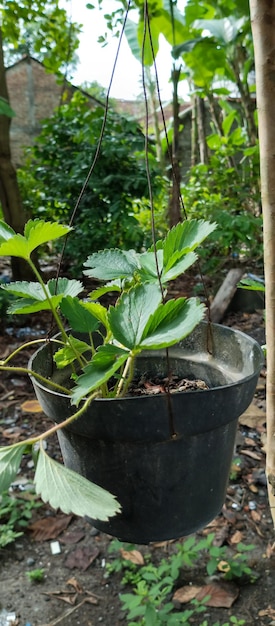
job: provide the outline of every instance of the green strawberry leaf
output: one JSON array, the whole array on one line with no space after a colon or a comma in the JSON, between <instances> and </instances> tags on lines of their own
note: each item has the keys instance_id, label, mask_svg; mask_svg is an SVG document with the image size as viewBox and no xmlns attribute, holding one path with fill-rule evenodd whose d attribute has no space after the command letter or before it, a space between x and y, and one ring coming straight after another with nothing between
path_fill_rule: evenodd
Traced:
<instances>
[{"instance_id":1,"label":"green strawberry leaf","mask_svg":"<svg viewBox=\"0 0 275 626\"><path fill-rule=\"evenodd\" d=\"M158 275L157 271L155 253L152 251L148 251L139 255L139 259L141 267L139 273L143 281L147 280L148 281L158 281ZM163 267L163 250L157 250L157 255L159 274L161 275Z\"/></svg>"},{"instance_id":2,"label":"green strawberry leaf","mask_svg":"<svg viewBox=\"0 0 275 626\"><path fill-rule=\"evenodd\" d=\"M41 285L37 282L20 281L11 283L6 285L2 285L2 289L11 293L16 296L20 296L23 300L17 300L11 303L8 310L9 313L16 313L20 314L25 313L32 313L41 310L48 310L51 308L48 300L50 299L53 307L57 308L62 300L63 296L69 295L76 296L82 291L83 287L81 282L77 280L70 280L66 278L57 279L52 279L44 286L49 298L47 298Z\"/></svg>"},{"instance_id":3,"label":"green strawberry leaf","mask_svg":"<svg viewBox=\"0 0 275 626\"><path fill-rule=\"evenodd\" d=\"M12 230L2 228L0 232L2 242L0 245L0 255L5 256L13 256L29 260L32 252L40 245L52 241L65 235L71 231L71 227L52 222L47 222L38 219L36 220L30 220L26 223L24 231L24 236L20 234L12 234Z\"/></svg>"},{"instance_id":4,"label":"green strawberry leaf","mask_svg":"<svg viewBox=\"0 0 275 626\"><path fill-rule=\"evenodd\" d=\"M129 352L111 344L107 344L99 347L92 360L83 370L84 373L79 376L76 381L77 385L73 388L72 397L72 403L78 405L80 400L109 380L115 373L126 361L129 356Z\"/></svg>"},{"instance_id":5,"label":"green strawberry leaf","mask_svg":"<svg viewBox=\"0 0 275 626\"><path fill-rule=\"evenodd\" d=\"M78 339L70 335L69 340L70 338L70 345L67 345L57 350L54 355L54 360L56 364L57 368L61 369L73 362L78 357L75 355L80 355L80 356L89 350L91 353L91 346L85 342Z\"/></svg>"},{"instance_id":6,"label":"green strawberry leaf","mask_svg":"<svg viewBox=\"0 0 275 626\"><path fill-rule=\"evenodd\" d=\"M115 339L124 346L132 350L138 347L142 337L144 329L147 323L149 316L155 312L161 301L162 297L158 284L146 283L144 284L139 284L132 288L121 296L115 307L110 307L109 312L109 320L110 328Z\"/></svg>"},{"instance_id":7,"label":"green strawberry leaf","mask_svg":"<svg viewBox=\"0 0 275 626\"><path fill-rule=\"evenodd\" d=\"M0 243L2 243L10 239L16 234L14 230L7 224L2 220L0 220Z\"/></svg>"},{"instance_id":8,"label":"green strawberry leaf","mask_svg":"<svg viewBox=\"0 0 275 626\"><path fill-rule=\"evenodd\" d=\"M212 224L207 221L191 219L178 224L170 230L163 242L164 266L165 272L168 272L183 255L192 251L216 228L216 224Z\"/></svg>"},{"instance_id":9,"label":"green strawberry leaf","mask_svg":"<svg viewBox=\"0 0 275 626\"><path fill-rule=\"evenodd\" d=\"M13 445L15 446L0 447L0 493L8 489L15 478L17 474L21 461L23 455L27 445Z\"/></svg>"},{"instance_id":10,"label":"green strawberry leaf","mask_svg":"<svg viewBox=\"0 0 275 626\"><path fill-rule=\"evenodd\" d=\"M145 349L158 349L168 347L178 342L191 333L196 326L203 318L205 310L205 306L198 302L196 298L184 299L186 298L179 298L176 300L170 300L164 304L161 304L155 312L150 318L145 328L140 344L140 348Z\"/></svg>"},{"instance_id":11,"label":"green strawberry leaf","mask_svg":"<svg viewBox=\"0 0 275 626\"><path fill-rule=\"evenodd\" d=\"M175 262L173 266L169 269L166 268L161 277L162 284L164 284L174 279L186 271L189 267L195 263L197 259L197 255L193 252L189 252L181 258Z\"/></svg>"},{"instance_id":12,"label":"green strawberry leaf","mask_svg":"<svg viewBox=\"0 0 275 626\"><path fill-rule=\"evenodd\" d=\"M90 333L94 332L98 328L99 324L98 319L94 316L92 312L87 309L83 303L74 297L70 296L65 296L67 297L63 298L61 303L60 308L63 314L67 319L69 323L71 328L76 331Z\"/></svg>"},{"instance_id":13,"label":"green strawberry leaf","mask_svg":"<svg viewBox=\"0 0 275 626\"><path fill-rule=\"evenodd\" d=\"M120 280L108 282L103 286L101 286L92 291L89 295L89 296L92 300L96 300L106 294L112 292L116 292L120 294L122 290L122 284Z\"/></svg>"},{"instance_id":14,"label":"green strawberry leaf","mask_svg":"<svg viewBox=\"0 0 275 626\"><path fill-rule=\"evenodd\" d=\"M90 255L84 265L90 269L84 271L85 275L105 281L111 281L118 278L122 279L127 277L132 278L135 272L139 269L138 258L136 254L133 250L126 251L118 249L111 249L107 250L103 250Z\"/></svg>"},{"instance_id":15,"label":"green strawberry leaf","mask_svg":"<svg viewBox=\"0 0 275 626\"><path fill-rule=\"evenodd\" d=\"M58 463L48 456L41 445L34 480L37 492L45 502L49 502L53 508L60 508L65 514L72 513L81 516L87 516L91 518L106 521L111 517L120 512L121 508L115 497L105 490L91 482L82 476Z\"/></svg>"}]
</instances>

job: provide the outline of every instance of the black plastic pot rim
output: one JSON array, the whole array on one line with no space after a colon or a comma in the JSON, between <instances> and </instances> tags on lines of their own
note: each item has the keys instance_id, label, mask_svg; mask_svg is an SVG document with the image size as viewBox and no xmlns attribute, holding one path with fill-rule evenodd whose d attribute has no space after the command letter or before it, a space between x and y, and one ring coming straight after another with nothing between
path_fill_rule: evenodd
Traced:
<instances>
[{"instance_id":1,"label":"black plastic pot rim","mask_svg":"<svg viewBox=\"0 0 275 626\"><path fill-rule=\"evenodd\" d=\"M235 381L220 385L216 385L207 389L201 390L190 390L173 392L173 395L181 396L190 395L213 392L213 390L220 390L237 387L240 383L244 383L250 381L255 377L255 373L259 374L264 363L264 354L262 360L259 364L258 369L246 376ZM112 402L115 400L120 400L127 399L128 401L141 402L151 397L150 395L132 396L129 395L122 397L109 398L95 397L93 402ZM71 395L57 391L52 388L45 385L32 374L30 374L30 380L34 379L37 386L46 391L52 395L57 397L70 399ZM44 349L47 344L51 343L51 339L47 339L44 344L33 354L29 361L29 370L33 371L32 363L35 357L38 352ZM239 336L241 335L246 339L250 337L241 331L232 329L228 329L233 332L237 332ZM154 351L154 356L159 352L163 353L163 349ZM211 326L215 327L222 326L217 324L211 324ZM53 338L52 343L57 343L53 340L60 335L58 334ZM207 324L207 322L202 322L203 324ZM165 394L159 394L160 397ZM146 350L147 354L150 350ZM145 353L145 350L141 355ZM257 343L254 339L255 343Z\"/></svg>"}]
</instances>

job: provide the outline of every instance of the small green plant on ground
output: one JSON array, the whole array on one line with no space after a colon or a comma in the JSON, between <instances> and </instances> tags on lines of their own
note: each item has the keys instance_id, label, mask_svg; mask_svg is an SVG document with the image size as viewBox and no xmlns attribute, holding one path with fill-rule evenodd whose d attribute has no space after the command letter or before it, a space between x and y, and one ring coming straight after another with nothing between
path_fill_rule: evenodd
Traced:
<instances>
[{"instance_id":1,"label":"small green plant on ground","mask_svg":"<svg viewBox=\"0 0 275 626\"><path fill-rule=\"evenodd\" d=\"M247 562L247 553L255 547L251 545L238 544L236 548L237 552L231 556L227 547L218 547L213 544L214 534L210 534L202 539L197 540L195 536L191 536L184 541L176 544L176 551L164 558L156 565L152 563L150 556L145 554L143 566L131 561L131 553L136 546L121 543L116 540L111 543L110 552L121 550L120 555L107 564L107 574L110 575L115 572L122 574L122 585L131 586L131 592L121 593L122 610L127 612L127 625L132 626L139 624L143 626L175 626L179 624L190 624L189 619L205 610L204 602L192 601L189 608L182 611L175 611L175 607L171 599L173 590L180 578L183 568L193 568L203 557L206 561L206 570L209 575L219 571L223 578L231 580L248 574L253 582L253 573ZM217 621L214 626L230 626L234 624L241 626L245 622L232 616L226 624L221 625ZM208 622L204 621L200 626L208 626ZM126 557L129 550L129 559Z\"/></svg>"},{"instance_id":2,"label":"small green plant on ground","mask_svg":"<svg viewBox=\"0 0 275 626\"><path fill-rule=\"evenodd\" d=\"M35 583L39 583L43 582L45 577L45 573L43 568L39 568L25 572L30 581Z\"/></svg>"},{"instance_id":3,"label":"small green plant on ground","mask_svg":"<svg viewBox=\"0 0 275 626\"><path fill-rule=\"evenodd\" d=\"M8 492L3 492L0 496L0 549L11 543L17 538L23 535L23 529L26 528L32 518L33 510L43 505L42 502L38 500L36 495L28 492L28 500L23 496L11 494Z\"/></svg>"}]
</instances>

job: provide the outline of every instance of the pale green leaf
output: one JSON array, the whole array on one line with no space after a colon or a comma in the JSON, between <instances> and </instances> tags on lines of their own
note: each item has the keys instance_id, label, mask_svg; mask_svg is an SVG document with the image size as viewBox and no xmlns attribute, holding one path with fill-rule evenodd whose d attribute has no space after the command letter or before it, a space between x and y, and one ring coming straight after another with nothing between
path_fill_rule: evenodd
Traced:
<instances>
[{"instance_id":1,"label":"pale green leaf","mask_svg":"<svg viewBox=\"0 0 275 626\"><path fill-rule=\"evenodd\" d=\"M94 332L98 327L99 323L98 319L94 316L92 312L87 309L83 303L74 297L66 296L62 301L60 307L63 314L69 322L71 328L76 331L90 333Z\"/></svg>"},{"instance_id":2,"label":"pale green leaf","mask_svg":"<svg viewBox=\"0 0 275 626\"><path fill-rule=\"evenodd\" d=\"M39 245L44 244L67 234L72 229L68 226L65 226L57 223L45 222L42 220L30 220L25 224L24 236L20 234L14 234L13 236L9 236L0 246L0 255L5 256L13 256L22 258L28 261L30 258L31 254Z\"/></svg>"},{"instance_id":3,"label":"pale green leaf","mask_svg":"<svg viewBox=\"0 0 275 626\"><path fill-rule=\"evenodd\" d=\"M231 129L233 123L237 116L238 115L237 110L233 110L223 119L222 124L223 131L225 136L228 136Z\"/></svg>"},{"instance_id":4,"label":"pale green leaf","mask_svg":"<svg viewBox=\"0 0 275 626\"><path fill-rule=\"evenodd\" d=\"M168 347L178 342L191 333L196 326L203 318L205 311L205 307L194 298L187 299L179 298L176 300L170 300L166 303L160 305L155 313L151 317L145 329L140 345L141 349L158 349Z\"/></svg>"},{"instance_id":5,"label":"pale green leaf","mask_svg":"<svg viewBox=\"0 0 275 626\"><path fill-rule=\"evenodd\" d=\"M14 111L10 106L7 100L6 100L2 97L0 97L0 115L5 115L10 118L14 117L16 115Z\"/></svg>"},{"instance_id":6,"label":"pale green leaf","mask_svg":"<svg viewBox=\"0 0 275 626\"><path fill-rule=\"evenodd\" d=\"M160 289L157 284L146 283L137 285L122 295L115 307L110 307L109 312L109 318L110 328L116 340L124 346L132 350L139 345L143 332L149 317L157 309L162 297Z\"/></svg>"},{"instance_id":7,"label":"pale green leaf","mask_svg":"<svg viewBox=\"0 0 275 626\"><path fill-rule=\"evenodd\" d=\"M48 290L51 295L55 295L72 296L72 297L76 296L83 291L83 284L78 280L74 279L70 279L63 277L65 278L50 279L47 284Z\"/></svg>"},{"instance_id":8,"label":"pale green leaf","mask_svg":"<svg viewBox=\"0 0 275 626\"><path fill-rule=\"evenodd\" d=\"M14 446L0 447L0 493L8 489L15 478L17 474L26 446L22 445Z\"/></svg>"},{"instance_id":9,"label":"pale green leaf","mask_svg":"<svg viewBox=\"0 0 275 626\"><path fill-rule=\"evenodd\" d=\"M11 238L15 235L15 231L5 222L2 220L0 220L0 243L6 241Z\"/></svg>"},{"instance_id":10,"label":"pale green leaf","mask_svg":"<svg viewBox=\"0 0 275 626\"><path fill-rule=\"evenodd\" d=\"M83 287L81 282L76 280L70 280L66 278L61 278L59 279L50 279L47 284L44 285L45 288L45 292L41 285L37 282L18 281L2 286L2 288L16 296L20 296L22 299L11 303L8 309L9 314L27 314L37 312L41 310L50 310L52 306L56 309L62 301L63 296L69 295L76 296L82 291Z\"/></svg>"},{"instance_id":11,"label":"pale green leaf","mask_svg":"<svg viewBox=\"0 0 275 626\"><path fill-rule=\"evenodd\" d=\"M48 456L41 446L34 479L37 493L40 494L43 501L48 502L54 508L60 508L65 514L72 513L79 516L86 516L95 519L106 521L111 517L120 512L121 507L113 495L71 470L58 463Z\"/></svg>"},{"instance_id":12,"label":"pale green leaf","mask_svg":"<svg viewBox=\"0 0 275 626\"><path fill-rule=\"evenodd\" d=\"M72 227L54 222L49 222L42 220L37 219L33 220L30 220L26 223L24 231L25 236L28 241L29 249L30 253L40 245L50 242L66 235L72 230Z\"/></svg>"},{"instance_id":13,"label":"pale green leaf","mask_svg":"<svg viewBox=\"0 0 275 626\"><path fill-rule=\"evenodd\" d=\"M116 281L107 282L105 286L101 286L92 291L89 295L92 300L95 300L99 298L108 293L113 292L120 294L122 290L122 284L120 280Z\"/></svg>"},{"instance_id":14,"label":"pale green leaf","mask_svg":"<svg viewBox=\"0 0 275 626\"><path fill-rule=\"evenodd\" d=\"M163 242L164 266L164 271L166 272L185 254L192 251L216 228L216 224L212 224L207 221L194 219L192 220L187 220L178 224L170 230Z\"/></svg>"},{"instance_id":15,"label":"pale green leaf","mask_svg":"<svg viewBox=\"0 0 275 626\"><path fill-rule=\"evenodd\" d=\"M66 345L55 352L54 356L54 360L56 364L59 369L63 368L73 362L79 356L80 356L89 350L91 351L91 346L85 342L78 339L70 335L69 339L70 341L70 345Z\"/></svg>"},{"instance_id":16,"label":"pale green leaf","mask_svg":"<svg viewBox=\"0 0 275 626\"><path fill-rule=\"evenodd\" d=\"M100 387L104 383L108 381L125 362L129 356L129 352L114 345L108 344L110 345L100 346L99 347L91 362L84 369L84 373L77 378L77 385L73 388L72 397L72 403L78 405L81 399L85 397L90 393Z\"/></svg>"},{"instance_id":17,"label":"pale green leaf","mask_svg":"<svg viewBox=\"0 0 275 626\"><path fill-rule=\"evenodd\" d=\"M151 281L154 280L158 280L158 274L157 270L155 253L152 251L147 251L147 252L140 254L139 258L141 269L139 273L142 279L143 280L147 280ZM163 250L157 250L157 257L158 269L160 276L163 268Z\"/></svg>"},{"instance_id":18,"label":"pale green leaf","mask_svg":"<svg viewBox=\"0 0 275 626\"><path fill-rule=\"evenodd\" d=\"M136 255L134 251L125 251L118 249L109 249L100 251L89 256L87 260L84 264L84 266L90 269L84 271L84 274L90 277L96 278L103 281L118 279L118 278L122 279L127 277L131 278L135 272L139 267Z\"/></svg>"},{"instance_id":19,"label":"pale green leaf","mask_svg":"<svg viewBox=\"0 0 275 626\"><path fill-rule=\"evenodd\" d=\"M244 278L238 283L238 287L244 289L254 291L258 291L265 292L265 284L260 280L255 279L251 278Z\"/></svg>"},{"instance_id":20,"label":"pale green leaf","mask_svg":"<svg viewBox=\"0 0 275 626\"><path fill-rule=\"evenodd\" d=\"M48 300L45 299L42 301L33 300L25 298L11 302L8 308L8 314L30 314L46 310L51 310L51 306ZM51 296L51 303L53 308L55 309L59 306L62 299L62 295Z\"/></svg>"},{"instance_id":21,"label":"pale green leaf","mask_svg":"<svg viewBox=\"0 0 275 626\"><path fill-rule=\"evenodd\" d=\"M21 258L28 260L30 256L27 242L23 235L17 234L5 241L0 244L0 256L9 256Z\"/></svg>"},{"instance_id":22,"label":"pale green leaf","mask_svg":"<svg viewBox=\"0 0 275 626\"><path fill-rule=\"evenodd\" d=\"M161 282L164 284L174 279L183 273L191 266L196 262L197 256L194 252L190 252L185 255L178 261L176 261L174 265L167 271L162 274L161 278Z\"/></svg>"},{"instance_id":23,"label":"pale green leaf","mask_svg":"<svg viewBox=\"0 0 275 626\"><path fill-rule=\"evenodd\" d=\"M107 310L104 306L97 302L87 302L83 303L84 308L92 314L103 324L106 329L108 329L109 325L107 315Z\"/></svg>"}]
</instances>

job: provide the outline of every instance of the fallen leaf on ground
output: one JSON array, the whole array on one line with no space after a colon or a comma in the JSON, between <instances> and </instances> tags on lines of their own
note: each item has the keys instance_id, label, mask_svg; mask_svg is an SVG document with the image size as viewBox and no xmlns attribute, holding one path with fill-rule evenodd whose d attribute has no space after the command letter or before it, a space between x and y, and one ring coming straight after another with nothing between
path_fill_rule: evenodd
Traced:
<instances>
[{"instance_id":1,"label":"fallen leaf on ground","mask_svg":"<svg viewBox=\"0 0 275 626\"><path fill-rule=\"evenodd\" d=\"M35 400L28 400L22 403L20 407L23 412L32 413L40 413L44 411L38 401L34 399Z\"/></svg>"},{"instance_id":2,"label":"fallen leaf on ground","mask_svg":"<svg viewBox=\"0 0 275 626\"><path fill-rule=\"evenodd\" d=\"M244 426L246 426L250 428L255 428L259 426L262 426L266 421L266 416L265 412L252 402L252 403L245 412L241 415L239 419L239 423Z\"/></svg>"},{"instance_id":3,"label":"fallen leaf on ground","mask_svg":"<svg viewBox=\"0 0 275 626\"><path fill-rule=\"evenodd\" d=\"M243 541L243 534L242 532L237 530L237 532L236 530L232 536L231 536L230 540L230 544L237 544Z\"/></svg>"},{"instance_id":4,"label":"fallen leaf on ground","mask_svg":"<svg viewBox=\"0 0 275 626\"><path fill-rule=\"evenodd\" d=\"M33 534L33 539L36 541L43 541L56 538L67 528L71 521L73 517L72 515L58 514L57 516L53 516L40 519L33 523L28 526L28 530L30 530Z\"/></svg>"},{"instance_id":5,"label":"fallen leaf on ground","mask_svg":"<svg viewBox=\"0 0 275 626\"><path fill-rule=\"evenodd\" d=\"M131 562L138 565L144 565L144 559L142 553L137 550L133 550L129 551L122 549L120 551L122 558Z\"/></svg>"},{"instance_id":6,"label":"fallen leaf on ground","mask_svg":"<svg viewBox=\"0 0 275 626\"><path fill-rule=\"evenodd\" d=\"M85 537L85 531L77 530L69 532L68 532L64 534L65 535L59 538L60 542L60 543L67 544L73 544L77 543Z\"/></svg>"},{"instance_id":7,"label":"fallen leaf on ground","mask_svg":"<svg viewBox=\"0 0 275 626\"><path fill-rule=\"evenodd\" d=\"M61 591L53 591L51 592L43 592L45 596L46 595L50 597L54 597L56 599L64 602L72 606L74 606L75 605L78 598L78 594L76 592L72 592L66 591L67 592Z\"/></svg>"},{"instance_id":8,"label":"fallen leaf on ground","mask_svg":"<svg viewBox=\"0 0 275 626\"><path fill-rule=\"evenodd\" d=\"M249 450L246 450L242 449L241 451L240 449L240 454L242 454L251 458L257 460L261 461L262 460L262 456L259 454Z\"/></svg>"},{"instance_id":9,"label":"fallen leaf on ground","mask_svg":"<svg viewBox=\"0 0 275 626\"><path fill-rule=\"evenodd\" d=\"M221 547L224 543L227 538L228 538L229 532L229 524L223 522L223 525L219 528L215 534L214 540L213 541L213 545L217 547Z\"/></svg>"},{"instance_id":10,"label":"fallen leaf on ground","mask_svg":"<svg viewBox=\"0 0 275 626\"><path fill-rule=\"evenodd\" d=\"M260 512L256 510L252 510L251 512L251 516L253 520L255 523L259 523L261 521L262 517L261 513Z\"/></svg>"},{"instance_id":11,"label":"fallen leaf on ground","mask_svg":"<svg viewBox=\"0 0 275 626\"><path fill-rule=\"evenodd\" d=\"M203 602L207 606L219 608L230 608L239 595L239 589L232 583L228 583L225 582L221 583L213 583L199 587L193 586L185 586L177 590L172 599L181 603L186 603L193 599L200 601L207 597L209 598ZM194 590L196 594L192 594Z\"/></svg>"},{"instance_id":12,"label":"fallen leaf on ground","mask_svg":"<svg viewBox=\"0 0 275 626\"><path fill-rule=\"evenodd\" d=\"M79 583L76 578L72 577L71 578L67 580L66 585L71 586L74 588L77 593L83 593L83 589Z\"/></svg>"},{"instance_id":13,"label":"fallen leaf on ground","mask_svg":"<svg viewBox=\"0 0 275 626\"><path fill-rule=\"evenodd\" d=\"M176 601L181 603L182 604L187 603L196 598L197 595L202 588L201 586L191 585L186 585L176 590L176 591L173 596L173 601Z\"/></svg>"},{"instance_id":14,"label":"fallen leaf on ground","mask_svg":"<svg viewBox=\"0 0 275 626\"><path fill-rule=\"evenodd\" d=\"M275 617L275 609L274 609L270 606L268 606L267 609L260 610L258 613L259 616L262 617L266 617L264 616L274 619Z\"/></svg>"},{"instance_id":15,"label":"fallen leaf on ground","mask_svg":"<svg viewBox=\"0 0 275 626\"><path fill-rule=\"evenodd\" d=\"M266 551L266 557L269 558L274 557L275 555L275 542L274 544L268 543L268 545Z\"/></svg>"},{"instance_id":16,"label":"fallen leaf on ground","mask_svg":"<svg viewBox=\"0 0 275 626\"><path fill-rule=\"evenodd\" d=\"M238 588L232 583L227 583L214 583L207 585L203 586L196 598L200 601L207 596L211 597L205 602L206 606L221 608L230 608L237 598L238 598L239 592Z\"/></svg>"},{"instance_id":17,"label":"fallen leaf on ground","mask_svg":"<svg viewBox=\"0 0 275 626\"><path fill-rule=\"evenodd\" d=\"M79 547L69 554L64 563L67 568L71 569L76 568L81 570L86 571L96 558L99 554L99 550L88 546L86 547Z\"/></svg>"}]
</instances>

